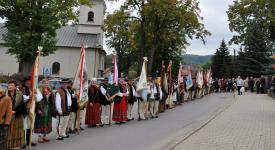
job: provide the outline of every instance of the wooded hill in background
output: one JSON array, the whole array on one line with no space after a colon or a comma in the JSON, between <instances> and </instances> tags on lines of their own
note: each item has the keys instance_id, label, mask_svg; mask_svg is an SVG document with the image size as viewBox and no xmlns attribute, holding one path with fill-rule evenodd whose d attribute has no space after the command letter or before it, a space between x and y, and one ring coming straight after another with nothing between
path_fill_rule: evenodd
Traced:
<instances>
[{"instance_id":1,"label":"wooded hill in background","mask_svg":"<svg viewBox=\"0 0 275 150\"><path fill-rule=\"evenodd\" d=\"M203 56L197 55L188 54L183 56L184 60L183 60L185 65L189 65L194 66L202 65L208 62L210 62L213 55L207 55Z\"/></svg>"}]
</instances>

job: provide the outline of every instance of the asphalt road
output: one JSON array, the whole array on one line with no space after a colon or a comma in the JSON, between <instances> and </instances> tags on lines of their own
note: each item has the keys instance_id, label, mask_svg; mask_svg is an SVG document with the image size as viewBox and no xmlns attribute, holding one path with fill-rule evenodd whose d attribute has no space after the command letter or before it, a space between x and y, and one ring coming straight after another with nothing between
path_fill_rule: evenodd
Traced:
<instances>
[{"instance_id":1,"label":"asphalt road","mask_svg":"<svg viewBox=\"0 0 275 150\"><path fill-rule=\"evenodd\" d=\"M62 141L55 141L55 131L51 136L51 142L39 144L37 147L33 148L35 150L155 150L162 149L181 132L179 131L185 130L192 129L192 127L204 118L210 118L213 113L218 110L231 103L233 99L233 95L226 93L222 93L220 94L212 94L207 96L203 98L192 101L160 114L158 119L153 119L146 121L139 121L135 120L123 125L114 125L110 127L106 126L102 128L87 128L79 135L74 135L69 138ZM135 110L137 109L137 105L135 105ZM136 115L137 117L137 110Z\"/></svg>"}]
</instances>

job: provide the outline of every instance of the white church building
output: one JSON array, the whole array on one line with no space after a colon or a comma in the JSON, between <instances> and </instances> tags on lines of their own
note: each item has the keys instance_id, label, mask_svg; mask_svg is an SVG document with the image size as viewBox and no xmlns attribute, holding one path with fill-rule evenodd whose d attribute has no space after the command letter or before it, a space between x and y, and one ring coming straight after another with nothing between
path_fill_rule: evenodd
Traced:
<instances>
[{"instance_id":1,"label":"white church building","mask_svg":"<svg viewBox=\"0 0 275 150\"><path fill-rule=\"evenodd\" d=\"M104 32L102 31L102 27L104 23L104 17L106 6L104 0L92 0L93 4L91 8L87 6L80 6L79 21L78 25L65 26L57 30L57 44L56 42L57 49L54 54L41 58L40 71L40 75L47 75L63 77L74 77L79 62L80 50L82 43L87 46L86 51L86 61L88 73L88 77L100 77L102 72L104 69L104 60L106 53L103 48L103 38ZM18 72L19 68L19 64L14 56L12 56L6 53L9 48L5 46L5 42L3 39L3 35L7 33L7 30L4 26L4 24L0 24L0 65L1 63L0 72L1 75L11 75Z\"/></svg>"}]
</instances>

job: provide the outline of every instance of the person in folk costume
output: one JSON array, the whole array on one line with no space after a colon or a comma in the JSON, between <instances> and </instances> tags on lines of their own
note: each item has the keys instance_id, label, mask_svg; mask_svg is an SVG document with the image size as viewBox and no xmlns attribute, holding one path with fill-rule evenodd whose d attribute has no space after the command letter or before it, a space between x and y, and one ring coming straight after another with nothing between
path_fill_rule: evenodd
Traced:
<instances>
[{"instance_id":1,"label":"person in folk costume","mask_svg":"<svg viewBox=\"0 0 275 150\"><path fill-rule=\"evenodd\" d=\"M38 137L38 142L41 143L48 142L50 141L48 137L46 136L52 132L52 116L54 105L54 94L51 89L50 89L48 80L47 79L43 79L42 82L42 87L40 87L40 90L42 94L43 98L40 102L37 103L36 108L36 115L34 127L34 133L39 134Z\"/></svg>"},{"instance_id":2,"label":"person in folk costume","mask_svg":"<svg viewBox=\"0 0 275 150\"><path fill-rule=\"evenodd\" d=\"M103 82L100 86L98 95L99 97L101 108L101 124L100 126L108 125L110 123L109 121L111 105L110 106L111 102L107 99L106 94L107 88L109 83L108 82L108 78L104 78L104 80Z\"/></svg>"},{"instance_id":3,"label":"person in folk costume","mask_svg":"<svg viewBox=\"0 0 275 150\"><path fill-rule=\"evenodd\" d=\"M183 82L181 82L178 88L179 97L178 99L178 103L180 106L183 102L184 104L184 100L186 88L186 79L184 76Z\"/></svg>"},{"instance_id":4,"label":"person in folk costume","mask_svg":"<svg viewBox=\"0 0 275 150\"><path fill-rule=\"evenodd\" d=\"M225 92L226 90L226 81L223 77L220 81L221 87L221 92Z\"/></svg>"},{"instance_id":5,"label":"person in folk costume","mask_svg":"<svg viewBox=\"0 0 275 150\"><path fill-rule=\"evenodd\" d=\"M159 112L165 112L166 102L167 97L168 99L168 91L166 90L169 90L164 88L168 88L166 82L167 84L167 81L165 69L165 65L163 63L162 68L161 75L160 75L161 77L160 82L161 82L160 84L161 90L163 94L162 98L160 99L159 106Z\"/></svg>"},{"instance_id":6,"label":"person in folk costume","mask_svg":"<svg viewBox=\"0 0 275 150\"><path fill-rule=\"evenodd\" d=\"M70 82L69 79L62 79L61 83L61 87L57 90L55 98L55 103L57 114L56 119L57 117L57 126L56 124L57 130L57 139L55 140L64 140L64 138L69 138L69 135L65 133L68 126L70 115L70 111L72 104L72 96L68 89L69 83Z\"/></svg>"},{"instance_id":7,"label":"person in folk costume","mask_svg":"<svg viewBox=\"0 0 275 150\"><path fill-rule=\"evenodd\" d=\"M162 99L162 91L158 83L157 84L155 78L152 78L151 82L149 82L149 90L148 94L151 96L149 96L149 100L150 112L151 118L158 118L159 101Z\"/></svg>"},{"instance_id":8,"label":"person in folk costume","mask_svg":"<svg viewBox=\"0 0 275 150\"><path fill-rule=\"evenodd\" d=\"M148 103L146 99L145 101L137 91L136 92L136 97L138 101L138 105L139 105L138 107L139 121L141 120L145 120L148 119L147 114L148 110L148 106L147 102Z\"/></svg>"},{"instance_id":9,"label":"person in folk costume","mask_svg":"<svg viewBox=\"0 0 275 150\"><path fill-rule=\"evenodd\" d=\"M114 107L112 120L117 124L119 124L127 122L128 118L127 117L127 98L129 94L129 92L127 88L127 82L123 81L125 80L120 80L119 87L120 85L120 92L117 97L116 95L113 100L114 102Z\"/></svg>"},{"instance_id":10,"label":"person in folk costume","mask_svg":"<svg viewBox=\"0 0 275 150\"><path fill-rule=\"evenodd\" d=\"M5 90L1 88L0 89L0 149L3 150L7 150L8 148L7 144L8 142L8 132L10 129L11 120L13 115L12 105L12 101L10 97L6 95Z\"/></svg>"},{"instance_id":11,"label":"person in folk costume","mask_svg":"<svg viewBox=\"0 0 275 150\"><path fill-rule=\"evenodd\" d=\"M91 127L97 127L101 122L101 109L99 97L99 87L97 85L97 81L96 79L92 79L91 84L88 90L88 92L89 102L86 108L86 111L85 124L88 125L89 129Z\"/></svg>"},{"instance_id":12,"label":"person in folk costume","mask_svg":"<svg viewBox=\"0 0 275 150\"><path fill-rule=\"evenodd\" d=\"M71 105L70 114L69 121L67 129L66 129L68 134L75 134L77 130L77 116L78 104L77 99L75 95L75 91L73 90L72 85L73 84L70 79L69 82L69 84L67 88L71 96L72 103ZM80 130L84 130L81 128L80 126Z\"/></svg>"},{"instance_id":13,"label":"person in folk costume","mask_svg":"<svg viewBox=\"0 0 275 150\"><path fill-rule=\"evenodd\" d=\"M203 96L207 95L208 88L207 81L207 71L204 71L203 74L203 89L202 94Z\"/></svg>"},{"instance_id":14,"label":"person in folk costume","mask_svg":"<svg viewBox=\"0 0 275 150\"><path fill-rule=\"evenodd\" d=\"M27 78L26 78L20 82L19 81L18 88L22 93L23 95L23 99L25 103L24 104L25 109L23 109L24 122L24 126L26 133L26 145L22 146L21 148L23 149L27 147L25 146L28 145L30 137L31 132L30 131L30 119L28 115L27 108L28 103L31 92L31 91L28 85L27 86L27 82L29 85L30 79L30 77L29 77ZM36 146L37 144L33 142L32 141L32 146Z\"/></svg>"},{"instance_id":15,"label":"person in folk costume","mask_svg":"<svg viewBox=\"0 0 275 150\"><path fill-rule=\"evenodd\" d=\"M25 146L25 140L24 121L24 117L23 117L25 110L25 106L22 92L18 89L16 88L17 84L16 81L12 80L8 82L8 89L6 95L10 97L12 101L12 108L13 116L11 122L10 130L8 133L8 140L7 145L9 150L10 149L20 147L24 148Z\"/></svg>"},{"instance_id":16,"label":"person in folk costume","mask_svg":"<svg viewBox=\"0 0 275 150\"><path fill-rule=\"evenodd\" d=\"M159 102L159 112L165 112L165 107L166 103L165 105L166 101L166 100L168 96L167 92L165 91L161 84L159 85L160 87L160 89L162 93L162 96Z\"/></svg>"},{"instance_id":17,"label":"person in folk costume","mask_svg":"<svg viewBox=\"0 0 275 150\"><path fill-rule=\"evenodd\" d=\"M173 104L176 105L177 105L178 99L177 100L178 94L178 86L179 88L178 83L176 80L172 80L173 85L172 86L172 94Z\"/></svg>"},{"instance_id":18,"label":"person in folk costume","mask_svg":"<svg viewBox=\"0 0 275 150\"><path fill-rule=\"evenodd\" d=\"M32 122L30 121L32 120L29 114L30 104L30 96L32 91L31 91L29 87L30 83L30 78L28 78L24 81L23 82L23 87L22 89L20 85L19 88L23 94L23 99L25 104L24 115L25 115L24 122L24 126L26 133L26 145L25 145L21 147L22 149L29 145L31 136L32 132L31 131ZM41 101L43 97L39 89L36 90L38 91L33 91L35 92L36 100L35 98L36 103ZM37 144L33 142L31 142L31 146L36 146ZM25 84L27 83L28 85Z\"/></svg>"},{"instance_id":19,"label":"person in folk costume","mask_svg":"<svg viewBox=\"0 0 275 150\"><path fill-rule=\"evenodd\" d=\"M128 103L127 110L127 115L128 121L134 120L134 118L132 114L133 107L135 102L137 101L136 94L136 89L134 84L134 80L132 79L128 79L127 84L127 88L129 92L129 94L127 98Z\"/></svg>"}]
</instances>

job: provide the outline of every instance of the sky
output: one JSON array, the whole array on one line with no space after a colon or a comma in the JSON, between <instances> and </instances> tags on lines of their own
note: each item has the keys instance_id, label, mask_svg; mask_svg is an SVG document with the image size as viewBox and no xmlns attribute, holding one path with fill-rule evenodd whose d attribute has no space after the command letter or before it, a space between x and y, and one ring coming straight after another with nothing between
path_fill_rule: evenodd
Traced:
<instances>
[{"instance_id":1,"label":"sky","mask_svg":"<svg viewBox=\"0 0 275 150\"><path fill-rule=\"evenodd\" d=\"M226 12L228 9L229 5L233 4L233 0L199 0L200 3L199 6L201 10L201 15L204 19L203 22L207 30L211 32L212 35L207 37L206 40L207 41L205 45L199 40L190 40L190 46L187 47L187 49L186 53L188 54L205 55L209 55L214 54L217 48L219 48L220 44L223 39L227 42L230 40L233 35L234 34L230 32L228 25L228 18ZM106 2L107 10L108 13L112 13L116 10L119 9L125 0L119 0L116 2ZM233 48L236 48L236 46L229 46L229 49L232 55L233 52ZM105 50L106 50L110 49L105 45Z\"/></svg>"}]
</instances>

